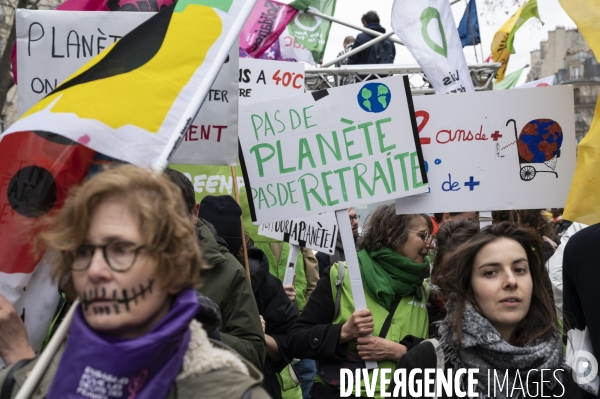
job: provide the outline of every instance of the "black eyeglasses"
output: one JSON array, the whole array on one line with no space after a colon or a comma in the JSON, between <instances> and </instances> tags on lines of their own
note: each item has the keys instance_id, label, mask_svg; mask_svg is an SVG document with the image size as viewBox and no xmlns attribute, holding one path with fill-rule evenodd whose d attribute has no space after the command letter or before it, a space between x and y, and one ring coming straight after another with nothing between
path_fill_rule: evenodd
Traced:
<instances>
[{"instance_id":1,"label":"black eyeglasses","mask_svg":"<svg viewBox=\"0 0 600 399\"><path fill-rule=\"evenodd\" d=\"M86 270L90 267L92 258L99 247L102 250L103 256L106 262L111 269L117 272L124 272L128 270L134 265L139 251L146 246L138 246L134 243L125 241L113 241L103 245L83 244L74 251L67 252L63 252L63 256L68 267L73 271L82 271Z\"/></svg>"},{"instance_id":2,"label":"black eyeglasses","mask_svg":"<svg viewBox=\"0 0 600 399\"><path fill-rule=\"evenodd\" d=\"M349 215L350 221L354 221L354 220L358 221L360 220L360 216L357 214L358 215L350 216Z\"/></svg>"},{"instance_id":3,"label":"black eyeglasses","mask_svg":"<svg viewBox=\"0 0 600 399\"><path fill-rule=\"evenodd\" d=\"M423 231L410 231L409 229L409 232L413 232L417 234L423 241L426 245L431 245L432 239L433 241L434 236L430 234L431 233L427 230Z\"/></svg>"}]
</instances>

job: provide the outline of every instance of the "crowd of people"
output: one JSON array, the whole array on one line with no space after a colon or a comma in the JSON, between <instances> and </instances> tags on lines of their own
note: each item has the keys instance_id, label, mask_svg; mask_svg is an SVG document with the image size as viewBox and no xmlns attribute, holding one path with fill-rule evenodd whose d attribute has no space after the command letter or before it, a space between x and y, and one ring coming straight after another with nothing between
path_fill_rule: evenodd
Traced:
<instances>
[{"instance_id":1,"label":"crowd of people","mask_svg":"<svg viewBox=\"0 0 600 399\"><path fill-rule=\"evenodd\" d=\"M103 170L73 190L60 211L41 221L35 241L38 251L49 250L53 276L62 298L47 334L61 339L57 350L46 360L29 345L26 329L12 305L0 294L0 355L6 367L0 371L0 399L14 398L34 369L43 370L35 388L35 398L247 398L324 399L341 397L341 370L365 370L369 361L378 365L352 387L352 393L365 395L374 383L372 397L383 398L394 392L396 381L386 380L380 371L442 369L449 372L477 369L476 395L481 398L537 397L529 391L531 387L545 397L582 398L594 397L577 386L565 361L566 330L588 328L595 353L600 353L600 321L594 308L599 296L595 288L594 249L600 229L560 220L561 210L513 210L493 212L493 224L482 229L475 211L398 215L394 205L380 205L365 219L359 234L359 216L353 208L348 210L354 241L349 249L338 235L333 253L318 253L301 247L293 284L283 286L290 244L263 240L243 232L242 209L232 196L207 196L198 204L192 182L179 171L150 172L132 165L121 165ZM368 51L356 52L337 65L392 63L396 49L387 39ZM367 308L356 310L350 271L345 257L352 252L356 253ZM363 33L345 38L341 57L374 38ZM371 11L362 16L363 27L385 34L376 12ZM490 394L490 372L512 388ZM62 322L69 326L66 335L58 335ZM466 389L465 377L456 382ZM434 397L454 398L446 392ZM422 397L409 392L400 397ZM419 384L428 384L421 374ZM522 390L513 390L520 380Z\"/></svg>"},{"instance_id":2,"label":"crowd of people","mask_svg":"<svg viewBox=\"0 0 600 399\"><path fill-rule=\"evenodd\" d=\"M481 230L476 212L398 215L393 205L381 205L366 218L359 236L358 216L352 208L348 210L356 246L346 249L338 238L335 254L323 254L304 249L300 254L303 282L283 287L280 266L287 257L287 243L255 243L256 237L242 236L241 206L230 196L208 196L197 204L190 179L173 169L157 174L127 164L104 170L75 189L58 213L44 220L36 240L38 247L52 250L53 276L67 301L56 313L55 324L61 324L66 308L73 304L73 319L57 350L46 364L36 390L44 398L78 397L277 398L340 398L340 371L363 369L368 361L375 361L380 369L479 369L477 392L486 397L489 371L494 371L512 387L520 375L544 369L555 371L556 378L541 381L539 388L555 397L578 398L579 390L565 365L563 341L565 328L588 326L594 333L593 291L581 268L589 264L597 226L570 231L573 226L555 229L545 210L494 211L494 224ZM0 296L0 355L7 366L0 374L0 397L13 398L40 359L28 344L24 325L10 304ZM345 254L356 251L367 309L356 309ZM394 382L381 382L381 373L376 380L374 398L394 391ZM557 240L575 236L559 255ZM557 292L564 301L565 319L555 304ZM493 397L527 397L500 392ZM364 393L367 378L354 387Z\"/></svg>"}]
</instances>

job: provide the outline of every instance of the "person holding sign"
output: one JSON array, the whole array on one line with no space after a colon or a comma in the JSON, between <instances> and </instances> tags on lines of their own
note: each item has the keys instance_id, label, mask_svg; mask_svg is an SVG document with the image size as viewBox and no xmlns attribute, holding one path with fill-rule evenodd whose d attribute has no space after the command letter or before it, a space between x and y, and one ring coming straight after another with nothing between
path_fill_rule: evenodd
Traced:
<instances>
[{"instance_id":1,"label":"person holding sign","mask_svg":"<svg viewBox=\"0 0 600 399\"><path fill-rule=\"evenodd\" d=\"M438 340L428 340L417 345L398 362L397 369L405 369L407 376L414 369L436 368L443 363L445 375L457 376L438 398L464 397L467 390L469 397L517 398L532 397L578 398L577 386L565 364L555 305L544 284L546 274L541 256L542 242L527 230L504 222L486 228L445 258L442 265L434 269L435 279L447 300L448 314L440 326ZM422 373L415 381L415 386L424 382ZM423 391L430 391L433 384L423 384ZM400 396L408 398L419 397L410 392Z\"/></svg>"},{"instance_id":2,"label":"person holding sign","mask_svg":"<svg viewBox=\"0 0 600 399\"><path fill-rule=\"evenodd\" d=\"M412 345L412 341L401 341L407 336L427 338L429 325L426 305L429 293L429 286L424 280L429 277L430 265L425 259L431 243L432 224L428 215L397 215L393 204L379 206L368 218L363 228L363 234L358 243L358 256L362 280L368 309L355 311L350 280L345 263L337 263L326 270L300 317L288 333L288 349L293 356L303 356L317 360L319 365L311 394L313 399L340 397L340 368L361 369L365 367L365 361L377 361L380 368L393 370L395 364ZM379 375L378 373L375 397L381 397Z\"/></svg>"},{"instance_id":3,"label":"person holding sign","mask_svg":"<svg viewBox=\"0 0 600 399\"><path fill-rule=\"evenodd\" d=\"M64 323L38 360L26 364L20 362L0 373L0 387L3 395L13 398L21 387L34 381L35 395L51 398L134 397L138 399L176 397L197 398L269 398L260 385L263 376L257 369L223 344L208 339L200 324L193 319L200 308L194 287L199 283L201 269L206 269L187 210L178 188L162 174L153 173L132 165L124 165L98 174L73 191L60 210L46 221L49 229L39 235L39 242L52 251L53 275L60 284L75 290L79 300L65 320L73 320L65 335ZM49 349L64 335L64 340L54 352ZM228 382L224 384L214 384L215 380Z\"/></svg>"}]
</instances>

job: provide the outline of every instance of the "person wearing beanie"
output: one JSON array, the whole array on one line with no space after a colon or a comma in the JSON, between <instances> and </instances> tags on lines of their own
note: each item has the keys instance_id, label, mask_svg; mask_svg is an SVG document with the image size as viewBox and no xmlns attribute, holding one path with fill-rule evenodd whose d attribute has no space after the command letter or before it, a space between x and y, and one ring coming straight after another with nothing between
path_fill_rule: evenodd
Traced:
<instances>
[{"instance_id":1,"label":"person wearing beanie","mask_svg":"<svg viewBox=\"0 0 600 399\"><path fill-rule=\"evenodd\" d=\"M241 221L242 209L232 196L226 195L221 196L206 196L201 202L198 217L211 223L215 228L219 236L224 239L227 244L230 253L236 254L242 246L242 228Z\"/></svg>"}]
</instances>

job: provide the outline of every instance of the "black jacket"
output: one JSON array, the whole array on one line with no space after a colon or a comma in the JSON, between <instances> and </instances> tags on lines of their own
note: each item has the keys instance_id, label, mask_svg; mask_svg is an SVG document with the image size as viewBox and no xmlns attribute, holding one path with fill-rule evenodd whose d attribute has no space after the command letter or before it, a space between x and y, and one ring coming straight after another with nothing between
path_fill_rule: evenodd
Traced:
<instances>
[{"instance_id":1,"label":"black jacket","mask_svg":"<svg viewBox=\"0 0 600 399\"><path fill-rule=\"evenodd\" d=\"M587 327L590 335L593 351L596 358L600 358L600 318L598 312L598 303L600 303L600 291L597 284L600 279L600 268L598 268L598 246L600 242L600 223L583 229L571 237L565 247L563 258L563 293L564 313L568 320L568 329L576 328L583 331ZM581 399L593 398L592 394L582 392Z\"/></svg>"},{"instance_id":2,"label":"black jacket","mask_svg":"<svg viewBox=\"0 0 600 399\"><path fill-rule=\"evenodd\" d=\"M355 54L348 58L348 65L354 65L367 64L371 47L356 54ZM352 47L354 49L364 44L375 38L369 34L363 33L357 34L357 36ZM386 29L382 27L379 23L369 23L366 28L382 33L386 33Z\"/></svg>"},{"instance_id":3,"label":"black jacket","mask_svg":"<svg viewBox=\"0 0 600 399\"><path fill-rule=\"evenodd\" d=\"M436 368L437 358L434 347L430 342L424 342L415 346L402 357L397 363L396 370L406 369L407 379L412 369L419 369L423 370L427 368L433 369ZM579 390L570 373L565 371L562 375L562 387L558 382L552 391L543 390L544 397L550 397L568 399L577 399ZM539 381L530 381L529 391L531 395L525 397L543 397L539 387L540 385ZM444 390L442 395L438 399L453 399L458 396L446 396ZM525 389L527 373L521 373L523 386ZM453 369L451 362L446 362L445 366L445 370L449 370ZM412 398L407 387L407 396L401 396L401 391L399 390L400 395L394 397ZM543 380L547 381L550 378L554 378L551 373L546 373ZM423 374L419 374L420 382L423 383ZM539 389L536 395L535 389ZM393 395L393 387L391 392ZM417 396L420 398L424 396ZM517 388L519 387L517 382Z\"/></svg>"},{"instance_id":4,"label":"black jacket","mask_svg":"<svg viewBox=\"0 0 600 399\"><path fill-rule=\"evenodd\" d=\"M280 372L292 359L288 353L286 341L286 334L297 318L297 312L296 308L286 295L280 280L270 274L268 260L265 254L259 249L255 247L248 247L248 258L251 276L252 289L257 303L259 314L263 316L266 323L265 332L276 341L283 359L275 363L267 357L265 361L263 386L274 399L281 398L281 388L276 374Z\"/></svg>"}]
</instances>

